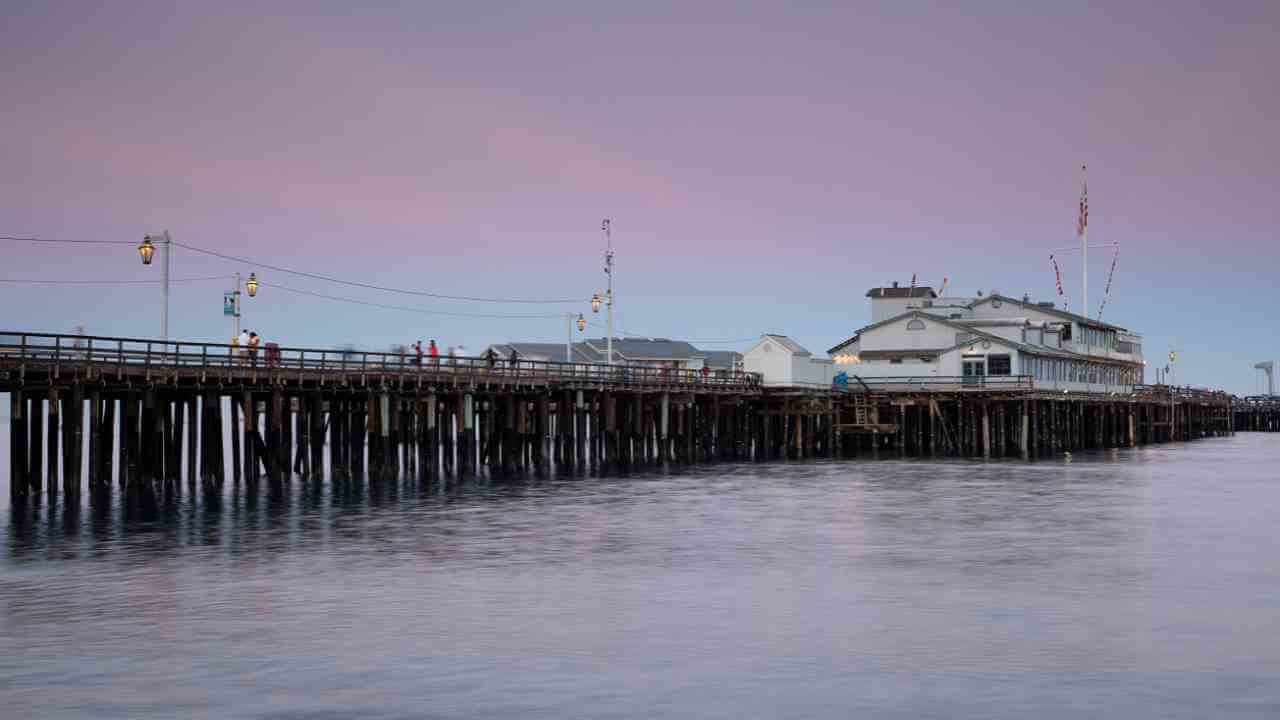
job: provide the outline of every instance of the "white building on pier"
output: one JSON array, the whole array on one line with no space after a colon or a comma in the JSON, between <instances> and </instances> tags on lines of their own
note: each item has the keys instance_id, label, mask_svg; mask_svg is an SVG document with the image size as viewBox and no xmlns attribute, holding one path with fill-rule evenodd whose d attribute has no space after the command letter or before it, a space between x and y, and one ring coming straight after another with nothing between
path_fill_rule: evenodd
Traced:
<instances>
[{"instance_id":1,"label":"white building on pier","mask_svg":"<svg viewBox=\"0 0 1280 720\"><path fill-rule=\"evenodd\" d=\"M849 339L828 350L836 372L869 382L900 379L907 383L951 381L975 385L997 385L1001 383L1032 383L1037 389L1088 392L1126 392L1144 380L1141 336L1125 328L1057 309L1053 303L1034 303L1003 296L998 291L972 298L941 298L930 288L901 288L896 285L868 291L872 306L872 323L855 331Z\"/></svg>"}]
</instances>

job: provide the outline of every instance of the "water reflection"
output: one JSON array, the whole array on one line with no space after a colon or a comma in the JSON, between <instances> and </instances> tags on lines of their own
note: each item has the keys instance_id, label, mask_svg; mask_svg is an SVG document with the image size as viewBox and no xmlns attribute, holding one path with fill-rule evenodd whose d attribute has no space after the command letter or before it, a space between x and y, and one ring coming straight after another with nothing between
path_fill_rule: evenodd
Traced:
<instances>
[{"instance_id":1,"label":"water reflection","mask_svg":"<svg viewBox=\"0 0 1280 720\"><path fill-rule=\"evenodd\" d=\"M527 717L776 716L1003 717L1097 715L1140 717L1272 717L1280 695L1269 670L1280 663L1273 598L1280 592L1279 542L1271 513L1280 497L1273 475L1280 449L1270 436L1241 436L1182 445L1077 455L1072 462L874 461L707 465L610 475L558 474L425 483L407 478L279 485L176 493L133 506L121 493L71 506L47 499L8 512L0 576L0 633L11 650L0 654L0 701L16 717Z\"/></svg>"}]
</instances>

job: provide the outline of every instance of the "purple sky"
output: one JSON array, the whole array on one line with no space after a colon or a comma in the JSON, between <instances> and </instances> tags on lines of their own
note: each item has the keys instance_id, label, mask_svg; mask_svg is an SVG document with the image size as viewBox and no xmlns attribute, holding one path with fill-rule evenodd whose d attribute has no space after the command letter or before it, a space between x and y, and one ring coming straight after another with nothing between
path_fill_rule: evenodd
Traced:
<instances>
[{"instance_id":1,"label":"purple sky","mask_svg":"<svg viewBox=\"0 0 1280 720\"><path fill-rule=\"evenodd\" d=\"M1277 134L1280 3L1039 4L989 3L979 10L907 2L877 5L770 3L386 3L356 12L349 3L272 3L273 11L224 3L73 3L9 1L0 9L0 235L133 240L166 227L182 242L311 272L440 293L513 297L583 297L580 305L520 306L437 301L342 287L176 251L174 278L257 271L265 282L365 300L446 311L510 314L578 312L602 285L600 218L612 217L617 251L618 326L627 331L702 341L783 332L819 353L869 320L865 289L912 276L968 295L981 288L1053 299L1049 250L1073 244L1080 164L1090 165L1091 240L1123 244L1105 319L1143 332L1149 360L1180 347L1178 380L1252 393L1255 361L1280 356L1274 289L1280 265ZM348 341L376 349L421 338L478 350L491 340L563 340L563 319L486 319L412 314L311 299L270 288L246 304L245 325L280 343L328 347ZM1 283L4 328L138 336L159 333L158 286L49 287ZM130 247L1 243L3 278L155 279ZM175 285L170 332L184 338L222 340L231 334L220 303L223 282ZM1092 314L1101 298L1111 254L1097 250L1090 267ZM1074 310L1079 304L1079 266L1065 257L1063 278Z\"/></svg>"}]
</instances>

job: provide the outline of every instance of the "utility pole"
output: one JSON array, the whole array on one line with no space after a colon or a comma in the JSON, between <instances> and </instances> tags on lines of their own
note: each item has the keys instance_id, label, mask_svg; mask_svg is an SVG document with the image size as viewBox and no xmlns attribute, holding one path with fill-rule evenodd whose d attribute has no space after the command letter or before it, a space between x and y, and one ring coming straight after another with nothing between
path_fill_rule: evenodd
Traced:
<instances>
[{"instance_id":1,"label":"utility pole","mask_svg":"<svg viewBox=\"0 0 1280 720\"><path fill-rule=\"evenodd\" d=\"M608 331L607 346L607 363L609 367L613 365L612 343L614 332L614 325L613 314L614 298L612 290L612 275L614 254L611 245L611 220L606 218L602 223L602 228L606 236L607 246L605 257L605 272L608 277L606 294L608 307L607 312Z\"/></svg>"}]
</instances>

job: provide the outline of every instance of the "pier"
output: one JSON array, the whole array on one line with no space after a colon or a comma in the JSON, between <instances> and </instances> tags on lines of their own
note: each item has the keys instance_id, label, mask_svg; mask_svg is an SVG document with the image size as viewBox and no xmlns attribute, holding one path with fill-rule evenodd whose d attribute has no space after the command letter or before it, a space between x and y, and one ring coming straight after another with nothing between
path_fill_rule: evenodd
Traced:
<instances>
[{"instance_id":1,"label":"pier","mask_svg":"<svg viewBox=\"0 0 1280 720\"><path fill-rule=\"evenodd\" d=\"M647 464L850 457L873 455L1032 459L1081 450L1134 446L1280 427L1280 403L1246 402L1221 392L1139 385L1126 394L1044 392L1029 377L852 379L847 386L764 386L757 374L629 366L476 358L424 357L402 354L266 346L256 353L221 344L0 331L0 391L10 393L10 472L12 497L109 492L114 481L122 491L164 492L181 488L284 482L292 480L341 482L395 473L434 483L486 473L544 472L550 469L623 468Z\"/></svg>"}]
</instances>

